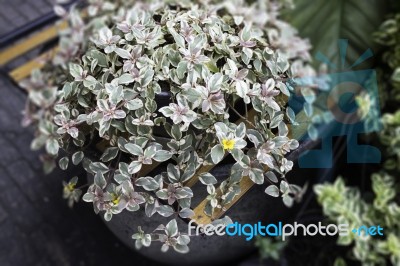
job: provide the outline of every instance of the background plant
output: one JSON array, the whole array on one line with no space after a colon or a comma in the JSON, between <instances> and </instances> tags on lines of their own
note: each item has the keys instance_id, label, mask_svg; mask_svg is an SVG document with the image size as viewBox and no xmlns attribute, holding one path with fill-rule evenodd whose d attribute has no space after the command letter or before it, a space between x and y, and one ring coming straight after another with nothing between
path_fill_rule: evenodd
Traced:
<instances>
[{"instance_id":1,"label":"background plant","mask_svg":"<svg viewBox=\"0 0 400 266\"><path fill-rule=\"evenodd\" d=\"M400 89L400 51L400 14L395 14L388 19L380 26L378 31L374 34L375 41L384 47L385 47L385 51L383 52L382 59L383 63L380 72L380 77L382 86L381 89L382 94L384 103L391 99L396 101L397 103L400 99L399 91Z\"/></svg>"},{"instance_id":2,"label":"background plant","mask_svg":"<svg viewBox=\"0 0 400 266\"><path fill-rule=\"evenodd\" d=\"M398 111L398 85L397 74L399 65L398 44L399 31L398 24L399 15L395 15L383 23L374 35L377 42L386 47L382 57L382 62L378 69L380 73L381 101L384 105L384 113L381 119L382 128L377 135L382 145L384 153L384 159L381 170L371 175L371 189L366 191L356 187L345 186L344 178L340 177L332 184L319 185L315 186L315 191L318 196L318 201L322 204L324 213L332 220L338 223L347 223L355 227L361 224L370 225L378 224L385 229L384 236L379 238L369 236L365 238L354 237L354 235L344 236L339 236L337 241L338 245L348 246L351 251L348 258L337 258L336 265L345 265L348 259L358 260L364 265L398 265L400 261L399 219L400 215L399 196L399 184L398 180L400 152L398 148L399 138L398 133L400 129L400 111ZM363 101L357 103L362 106Z\"/></svg>"}]
</instances>

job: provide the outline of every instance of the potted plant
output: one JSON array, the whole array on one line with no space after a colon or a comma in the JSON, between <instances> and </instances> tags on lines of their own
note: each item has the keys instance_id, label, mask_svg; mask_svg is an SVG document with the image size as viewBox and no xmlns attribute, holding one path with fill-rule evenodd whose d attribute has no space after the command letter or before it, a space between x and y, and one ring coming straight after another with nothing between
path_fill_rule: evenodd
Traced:
<instances>
[{"instance_id":1,"label":"potted plant","mask_svg":"<svg viewBox=\"0 0 400 266\"><path fill-rule=\"evenodd\" d=\"M44 147L48 155L42 157L49 172L55 165L54 160L63 153L57 164L66 170L70 161L75 165L82 164L88 174L88 187L84 194L76 176L64 184L64 195L71 205L82 197L84 201L93 203L95 213L101 213L111 230L127 244L139 248L158 241L163 252L171 248L180 253L188 253L191 241L197 251L186 257L169 252L156 254L153 247L140 251L161 261L172 263L200 263L224 261L240 256L251 247L243 240L216 237L190 236L185 225L194 215L193 209L203 198L208 199L202 214L212 218L215 211L223 209L240 194L240 182L245 178L261 186L245 197L243 201L250 214L241 214L243 219L264 219L267 213L259 214L264 207L274 211L274 218L285 217L287 211L279 201L290 207L304 192L299 185L289 183L286 176L291 169L298 153L287 156L291 151L298 149L299 143L293 136L296 124L295 112L288 106L288 99L295 84L290 79L295 76L312 75L313 71L308 65L308 44L296 36L296 30L277 18L279 4L260 1L252 4L241 1L230 3L150 2L116 3L97 1L87 8L87 13L83 16L74 8L69 13L57 6L57 12L70 19L71 28L61 34L60 49L52 61L41 71L35 71L30 80L21 84L30 92L24 122L36 126L36 135L31 147L36 149ZM227 258L221 257L219 249L228 245ZM227 224L231 222L229 216L212 222ZM212 242L216 245L212 250L206 246ZM198 171L205 167L214 171ZM268 198L263 190L274 198Z\"/></svg>"}]
</instances>

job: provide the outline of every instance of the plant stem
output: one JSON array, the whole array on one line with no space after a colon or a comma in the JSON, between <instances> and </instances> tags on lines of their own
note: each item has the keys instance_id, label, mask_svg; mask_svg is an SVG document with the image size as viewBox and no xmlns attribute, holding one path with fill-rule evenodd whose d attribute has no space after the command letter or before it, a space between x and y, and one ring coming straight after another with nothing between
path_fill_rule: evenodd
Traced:
<instances>
[{"instance_id":1,"label":"plant stem","mask_svg":"<svg viewBox=\"0 0 400 266\"><path fill-rule=\"evenodd\" d=\"M81 189L89 186L89 183L82 185L76 188L77 189Z\"/></svg>"},{"instance_id":2,"label":"plant stem","mask_svg":"<svg viewBox=\"0 0 400 266\"><path fill-rule=\"evenodd\" d=\"M256 128L254 124L245 117L240 114L231 104L227 103L230 108L242 119L250 125L251 127Z\"/></svg>"}]
</instances>

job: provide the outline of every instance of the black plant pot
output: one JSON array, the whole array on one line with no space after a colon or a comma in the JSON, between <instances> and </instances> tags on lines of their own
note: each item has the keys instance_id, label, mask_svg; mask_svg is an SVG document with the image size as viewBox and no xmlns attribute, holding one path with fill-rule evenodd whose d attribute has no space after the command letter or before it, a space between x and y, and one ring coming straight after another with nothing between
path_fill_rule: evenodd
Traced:
<instances>
[{"instance_id":1,"label":"black plant pot","mask_svg":"<svg viewBox=\"0 0 400 266\"><path fill-rule=\"evenodd\" d=\"M143 255L158 262L170 265L232 265L231 263L247 256L256 250L252 241L246 241L244 236L206 236L202 235L196 236L192 230L192 236L189 244L190 252L187 254L180 254L171 249L165 253L161 252L161 243L155 242L148 248L144 247L138 251ZM274 198L264 193L266 185L254 185L226 214L235 222L243 224L247 223L252 224L256 223L260 221L264 224L281 222L284 223L293 222L302 204L296 204L291 208L287 208L282 202L281 198ZM137 232L138 225L147 233L150 233L161 224L167 224L171 219L176 218L180 231L185 233L189 231L187 221L172 216L168 218L155 214L150 218L146 216L144 210L142 209L136 212L123 211L122 213L113 216L112 220L108 222L104 221L107 226L114 234L119 239L126 245L135 250L132 235ZM306 182L311 183L315 181L310 180L309 170L305 169L301 169L296 166L287 177L291 183L302 185ZM211 170L211 173L216 177L218 181L222 181L228 177L232 164L228 163L222 163ZM192 200L192 207L197 205L207 196L206 187L199 182L192 188L194 196ZM299 148L288 155L288 159L295 161L301 153L305 150L315 146L315 142L310 141L306 141L301 144ZM154 175L161 172L166 171L166 167L160 166L148 175ZM89 182L93 182L93 177L89 176Z\"/></svg>"}]
</instances>

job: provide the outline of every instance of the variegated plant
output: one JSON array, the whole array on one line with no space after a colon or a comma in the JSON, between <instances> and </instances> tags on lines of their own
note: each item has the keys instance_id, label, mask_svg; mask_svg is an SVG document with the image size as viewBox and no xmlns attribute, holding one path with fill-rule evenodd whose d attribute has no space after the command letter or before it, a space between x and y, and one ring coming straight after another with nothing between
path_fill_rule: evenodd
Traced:
<instances>
[{"instance_id":1,"label":"variegated plant","mask_svg":"<svg viewBox=\"0 0 400 266\"><path fill-rule=\"evenodd\" d=\"M291 77L312 74L312 68L307 65L309 44L298 37L293 27L278 19L280 3L261 1L249 5L244 1L232 1L203 4L187 2L176 3L159 1L113 3L96 0L92 2L83 18L75 8L67 12L58 6L57 12L70 20L70 28L61 33L60 48L53 60L41 71L35 71L30 80L21 84L29 91L29 99L25 113L25 123L36 126L36 137L31 145L35 149L45 147L47 154L43 158L49 172L55 165L51 162L58 156L60 148L68 154L59 160L59 167L66 169L70 160L76 165L81 163L88 173L94 175L94 181L83 196L83 201L92 202L96 213L102 212L106 221L125 210L134 211L144 208L148 217L157 214L167 217L176 214L183 218L190 218L193 214L191 207L192 190L184 184L196 176L196 172L202 165L217 165L226 155L231 155L235 162L227 179L221 182L209 173L200 175L199 179L209 194L205 213L211 217L215 209L230 203L240 191L239 183L245 175L258 185L269 183L265 193L275 197L282 197L285 204L291 206L300 188L287 182L285 175L292 169L293 163L285 158L286 154L298 147L298 142L289 135L288 124L295 124L294 111L286 105L293 87ZM164 242L163 252L170 246L180 252L188 252L189 237L178 232L175 219L166 225L158 228L165 233L146 234L140 229L134 236L137 247L148 246L154 240ZM64 195L72 203L79 200L82 188L77 188L77 177L65 184ZM159 162L168 162L164 172L155 176L142 176L141 169L146 166ZM105 145L101 157L88 156L97 139ZM168 95L170 103L165 106L157 106L159 94ZM160 141L159 129L165 130L171 138ZM240 118L242 122L234 124L233 115ZM239 111L238 104L244 106Z\"/></svg>"}]
</instances>

